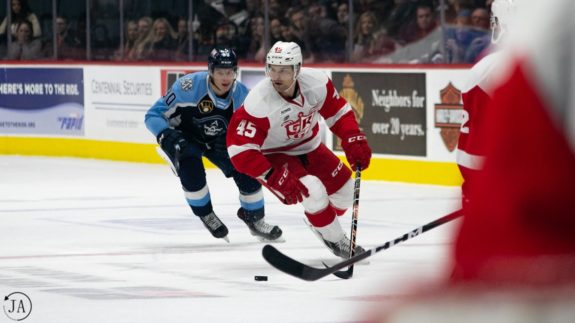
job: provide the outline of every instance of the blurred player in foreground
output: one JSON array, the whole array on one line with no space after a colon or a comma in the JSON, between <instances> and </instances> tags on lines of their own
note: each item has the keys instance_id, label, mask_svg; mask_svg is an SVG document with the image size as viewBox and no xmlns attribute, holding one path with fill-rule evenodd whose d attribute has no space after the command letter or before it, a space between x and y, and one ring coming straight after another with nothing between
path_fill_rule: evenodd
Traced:
<instances>
[{"instance_id":1,"label":"blurred player in foreground","mask_svg":"<svg viewBox=\"0 0 575 323\"><path fill-rule=\"evenodd\" d=\"M525 1L495 0L493 5L507 6L511 13L517 4L517 16L513 18L503 48L507 56L505 76L495 88L486 119L485 161L481 176L474 181L469 189L470 197L456 241L453 256L453 269L449 281L410 298L405 303L377 319L384 322L573 322L575 314L575 21L571 16L575 11L575 2L571 0Z\"/></svg>"}]
</instances>

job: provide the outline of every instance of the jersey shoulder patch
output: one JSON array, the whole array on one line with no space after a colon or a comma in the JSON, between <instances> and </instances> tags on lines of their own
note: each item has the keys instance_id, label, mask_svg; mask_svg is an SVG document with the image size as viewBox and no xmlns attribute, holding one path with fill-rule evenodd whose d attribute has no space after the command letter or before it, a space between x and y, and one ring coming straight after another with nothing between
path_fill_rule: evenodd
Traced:
<instances>
[{"instance_id":1,"label":"jersey shoulder patch","mask_svg":"<svg viewBox=\"0 0 575 323\"><path fill-rule=\"evenodd\" d=\"M207 85L206 81L207 77L207 72L197 72L195 73L191 73L179 78L172 87L172 91L178 96L178 100L182 102L197 102L206 95L207 91Z\"/></svg>"}]
</instances>

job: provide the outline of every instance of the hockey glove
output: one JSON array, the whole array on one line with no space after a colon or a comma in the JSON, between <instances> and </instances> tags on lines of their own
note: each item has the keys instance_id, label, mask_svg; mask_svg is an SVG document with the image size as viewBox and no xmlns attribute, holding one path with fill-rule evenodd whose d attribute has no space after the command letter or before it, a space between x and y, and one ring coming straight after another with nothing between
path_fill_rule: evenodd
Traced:
<instances>
[{"instance_id":1,"label":"hockey glove","mask_svg":"<svg viewBox=\"0 0 575 323\"><path fill-rule=\"evenodd\" d=\"M157 139L159 144L162 149L168 156L177 169L179 168L179 160L181 155L187 147L188 143L180 131L169 128L167 128L159 134Z\"/></svg>"},{"instance_id":2,"label":"hockey glove","mask_svg":"<svg viewBox=\"0 0 575 323\"><path fill-rule=\"evenodd\" d=\"M272 189L280 193L283 197L283 203L288 205L302 202L305 197L309 197L309 192L305 185L289 171L285 164L282 168L272 169L267 173L265 177L267 185Z\"/></svg>"},{"instance_id":3,"label":"hockey glove","mask_svg":"<svg viewBox=\"0 0 575 323\"><path fill-rule=\"evenodd\" d=\"M342 147L346 155L347 160L351 166L355 170L359 166L361 170L368 168L371 158L372 152L367 142L366 137L364 133L359 132L342 138Z\"/></svg>"}]
</instances>

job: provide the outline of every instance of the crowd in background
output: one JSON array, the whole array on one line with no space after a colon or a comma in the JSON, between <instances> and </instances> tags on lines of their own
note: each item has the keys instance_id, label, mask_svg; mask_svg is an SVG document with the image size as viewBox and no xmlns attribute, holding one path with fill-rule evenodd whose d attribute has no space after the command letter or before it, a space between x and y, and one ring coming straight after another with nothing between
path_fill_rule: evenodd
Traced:
<instances>
[{"instance_id":1,"label":"crowd in background","mask_svg":"<svg viewBox=\"0 0 575 323\"><path fill-rule=\"evenodd\" d=\"M90 19L86 19L86 10L72 21L65 13L57 13L54 23L50 14L38 16L33 9L34 0L9 0L11 11L9 28L8 17L4 17L0 26L0 53L6 60L99 60L132 61L204 61L210 49L217 45L234 47L239 57L245 61L263 62L269 46L278 40L298 42L304 53L304 63L474 63L490 43L490 0L353 0L351 9L348 0L194 0L191 11L186 0L173 0L171 10L130 10L120 10L117 0L91 1Z\"/></svg>"}]
</instances>

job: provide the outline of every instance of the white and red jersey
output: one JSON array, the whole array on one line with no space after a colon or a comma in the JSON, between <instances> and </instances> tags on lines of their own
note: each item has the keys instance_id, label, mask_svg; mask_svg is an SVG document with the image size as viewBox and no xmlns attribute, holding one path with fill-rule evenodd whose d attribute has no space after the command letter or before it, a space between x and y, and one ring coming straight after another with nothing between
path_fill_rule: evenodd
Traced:
<instances>
[{"instance_id":1,"label":"white and red jersey","mask_svg":"<svg viewBox=\"0 0 575 323\"><path fill-rule=\"evenodd\" d=\"M321 144L320 127L319 122L322 117L330 129L337 135L341 137L354 132L359 132L359 128L350 105L338 93L329 78L322 71L303 67L297 79L298 90L295 98L287 99L281 96L274 88L269 78L263 79L252 89L246 98L242 107L234 113L228 129L227 139L228 151L233 164L239 171L254 177L260 176L272 166L264 155L275 153L281 153L289 155L300 155L308 153L316 149Z\"/></svg>"},{"instance_id":2,"label":"white and red jersey","mask_svg":"<svg viewBox=\"0 0 575 323\"><path fill-rule=\"evenodd\" d=\"M572 0L550 0L534 3L521 7L523 15L519 16L509 35L510 71L505 82L494 91L492 106L489 110L485 151L486 157L481 176L470 188L472 195L455 243L455 261L454 280L489 282L499 286L513 284L558 284L563 287L565 282L575 283L575 63L575 23L572 18L575 4Z\"/></svg>"},{"instance_id":3,"label":"white and red jersey","mask_svg":"<svg viewBox=\"0 0 575 323\"><path fill-rule=\"evenodd\" d=\"M482 167L485 153L485 139L486 135L485 130L487 109L491 101L492 95L492 90L497 66L501 59L502 54L498 52L487 55L474 65L470 71L467 83L463 89L462 99L463 103L463 118L456 153L456 160L464 180L462 191L464 197L468 196L468 187Z\"/></svg>"}]
</instances>

